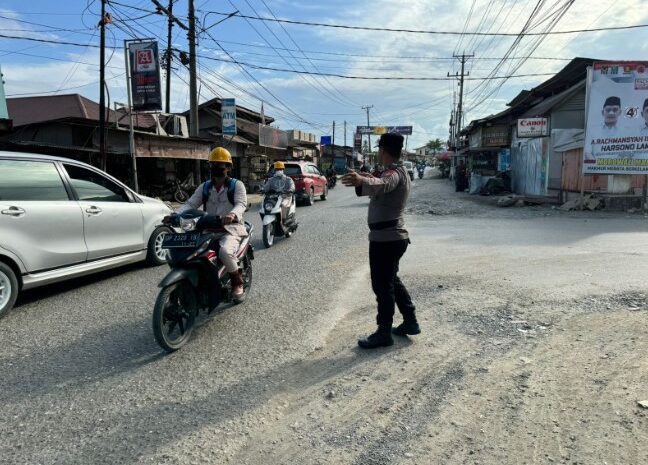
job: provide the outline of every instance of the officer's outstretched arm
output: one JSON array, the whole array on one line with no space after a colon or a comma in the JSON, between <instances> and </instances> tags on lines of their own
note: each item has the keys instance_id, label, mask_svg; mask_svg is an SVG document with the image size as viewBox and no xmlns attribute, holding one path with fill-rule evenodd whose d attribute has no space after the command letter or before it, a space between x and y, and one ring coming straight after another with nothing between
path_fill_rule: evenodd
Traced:
<instances>
[{"instance_id":1,"label":"officer's outstretched arm","mask_svg":"<svg viewBox=\"0 0 648 465\"><path fill-rule=\"evenodd\" d=\"M363 178L363 183L361 187L361 195L367 195L372 196L384 194L394 191L400 183L400 173L396 170L390 170L385 172L381 178L371 177L367 177Z\"/></svg>"}]
</instances>

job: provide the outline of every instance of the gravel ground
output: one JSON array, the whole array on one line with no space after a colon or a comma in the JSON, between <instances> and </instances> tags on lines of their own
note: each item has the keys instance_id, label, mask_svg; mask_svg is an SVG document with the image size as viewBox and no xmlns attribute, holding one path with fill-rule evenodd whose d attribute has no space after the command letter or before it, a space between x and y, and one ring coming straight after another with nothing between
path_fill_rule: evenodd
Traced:
<instances>
[{"instance_id":1,"label":"gravel ground","mask_svg":"<svg viewBox=\"0 0 648 465\"><path fill-rule=\"evenodd\" d=\"M402 264L402 276L417 304L424 334L377 351L363 352L355 348L355 337L373 329L374 304L368 281L365 204L339 185L325 202L297 210L301 226L294 236L264 251L257 228L254 286L247 303L220 311L203 323L186 348L169 356L162 355L151 335L150 314L164 268L131 267L27 293L17 308L0 323L2 377L0 383L0 463L15 464L394 464L648 464L648 411L637 403L648 399L647 317L648 224L643 216L558 212L546 207L498 209L466 195L454 193L446 180L415 180L408 221L413 243ZM259 226L256 211L248 216Z\"/></svg>"}]
</instances>

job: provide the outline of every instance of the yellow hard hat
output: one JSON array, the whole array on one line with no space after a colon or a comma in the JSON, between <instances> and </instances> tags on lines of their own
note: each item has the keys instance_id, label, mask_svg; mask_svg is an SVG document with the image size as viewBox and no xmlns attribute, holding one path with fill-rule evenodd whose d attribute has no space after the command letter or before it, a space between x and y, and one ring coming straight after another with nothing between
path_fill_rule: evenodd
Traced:
<instances>
[{"instance_id":1,"label":"yellow hard hat","mask_svg":"<svg viewBox=\"0 0 648 465\"><path fill-rule=\"evenodd\" d=\"M274 169L277 170L284 170L285 168L285 164L281 161L276 161L274 164Z\"/></svg>"},{"instance_id":2,"label":"yellow hard hat","mask_svg":"<svg viewBox=\"0 0 648 465\"><path fill-rule=\"evenodd\" d=\"M226 149L222 147L215 147L211 152L209 158L209 163L227 163L231 165L233 164L232 159L230 152Z\"/></svg>"}]
</instances>

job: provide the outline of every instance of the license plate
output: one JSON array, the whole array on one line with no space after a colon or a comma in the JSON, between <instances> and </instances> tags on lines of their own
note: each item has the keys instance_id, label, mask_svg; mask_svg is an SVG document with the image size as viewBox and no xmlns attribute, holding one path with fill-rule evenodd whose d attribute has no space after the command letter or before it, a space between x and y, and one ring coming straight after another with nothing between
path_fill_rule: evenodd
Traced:
<instances>
[{"instance_id":1,"label":"license plate","mask_svg":"<svg viewBox=\"0 0 648 465\"><path fill-rule=\"evenodd\" d=\"M180 234L167 234L164 238L162 248L168 249L173 248L193 248L197 246L198 240L201 234L189 233L182 233Z\"/></svg>"}]
</instances>

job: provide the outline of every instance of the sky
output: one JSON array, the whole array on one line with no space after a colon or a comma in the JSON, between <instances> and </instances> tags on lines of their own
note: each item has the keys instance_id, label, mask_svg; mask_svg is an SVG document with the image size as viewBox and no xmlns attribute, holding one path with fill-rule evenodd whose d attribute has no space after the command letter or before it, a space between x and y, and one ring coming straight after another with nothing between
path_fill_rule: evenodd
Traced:
<instances>
[{"instance_id":1,"label":"sky","mask_svg":"<svg viewBox=\"0 0 648 465\"><path fill-rule=\"evenodd\" d=\"M323 23L378 28L457 32L518 33L526 26L530 32L559 31L648 24L648 10L641 0L415 0L404 2L398 0L195 0L201 33L198 46L200 102L217 96L237 98L237 104L259 111L263 102L265 113L276 118L276 124L283 129L300 129L320 135L331 135L333 120L336 124L336 144L344 141L344 121L347 125L347 144L351 144L355 126L368 123L364 106L370 106L371 125L411 125L414 129L407 146L411 150L436 137L447 141L449 117L459 90L457 81L452 78L461 68L453 54L475 55L465 63L470 76L465 86L465 123L501 111L522 90L535 87L566 65L573 56L615 60L648 60L648 28L560 35L518 37L425 34L357 30L287 24L232 17L215 26L225 13L237 11L245 15ZM59 3L48 0L0 0L0 34L16 36L21 39L0 38L0 62L8 96L79 93L98 102L99 86L99 0L68 0ZM166 46L167 22L164 16L152 14L154 7L150 0L121 0L108 3L115 22L107 28L107 78L111 102L126 102L123 40L133 38L158 37L161 49ZM172 77L171 110L177 113L189 109L188 70L176 60ZM254 66L347 76L427 78L440 80L364 80L259 69ZM186 32L177 27L173 31L173 49L188 51ZM187 22L187 0L176 0L174 11L181 21ZM32 42L25 38L72 42L79 46ZM481 79L488 77L514 76L506 79Z\"/></svg>"}]
</instances>

